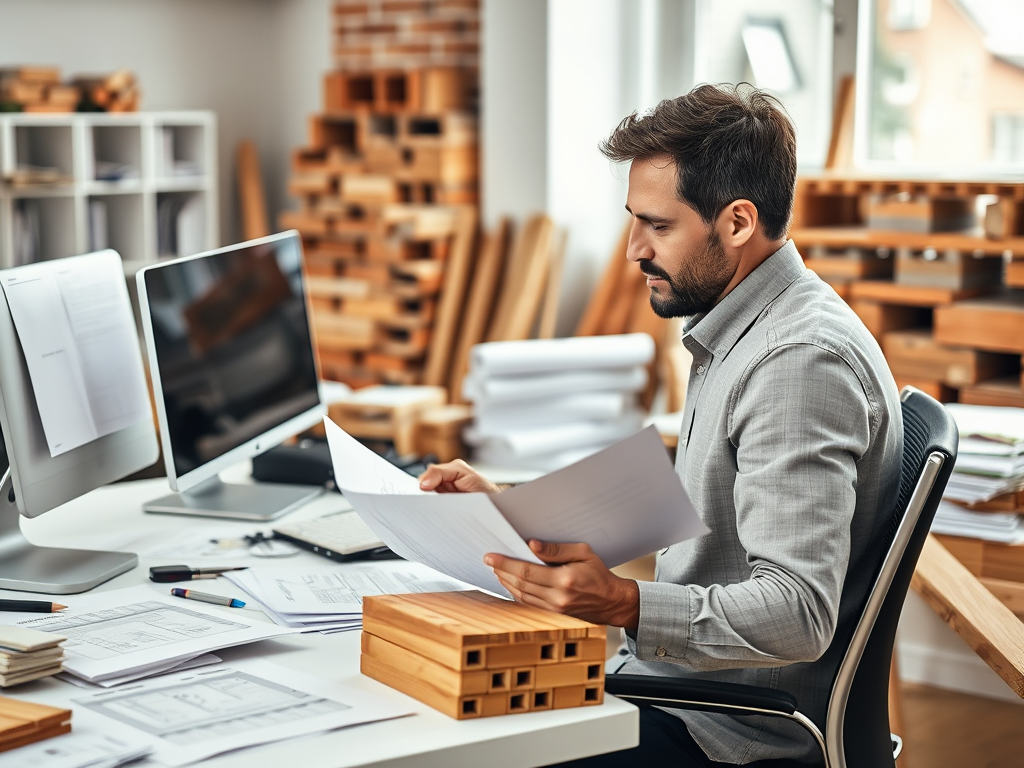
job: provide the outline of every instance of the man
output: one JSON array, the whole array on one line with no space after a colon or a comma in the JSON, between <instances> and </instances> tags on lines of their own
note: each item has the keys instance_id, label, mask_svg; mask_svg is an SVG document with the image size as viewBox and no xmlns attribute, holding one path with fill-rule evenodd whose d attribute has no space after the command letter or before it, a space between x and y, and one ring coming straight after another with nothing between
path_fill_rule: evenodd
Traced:
<instances>
[{"instance_id":1,"label":"man","mask_svg":"<svg viewBox=\"0 0 1024 768\"><path fill-rule=\"evenodd\" d=\"M903 443L898 392L875 340L835 293L806 268L786 234L792 210L796 168L794 131L779 104L758 90L704 85L643 115L627 117L600 147L611 160L631 163L626 207L633 218L627 255L647 276L652 307L659 315L688 317L682 342L694 354L675 468L711 533L659 552L655 583L621 579L607 569L585 543L529 542L546 567L491 554L484 559L518 601L626 629L630 656L620 672L695 677L779 688L797 696L803 710L822 726L832 677L812 662L824 655L837 629L848 625L866 591L879 553L866 551L868 536L895 505ZM821 761L817 746L800 726L780 719L649 709L642 712L640 747L579 762L589 766L636 765L815 764ZM493 485L460 461L432 467L422 476L421 487L443 491L495 490Z\"/></svg>"}]
</instances>

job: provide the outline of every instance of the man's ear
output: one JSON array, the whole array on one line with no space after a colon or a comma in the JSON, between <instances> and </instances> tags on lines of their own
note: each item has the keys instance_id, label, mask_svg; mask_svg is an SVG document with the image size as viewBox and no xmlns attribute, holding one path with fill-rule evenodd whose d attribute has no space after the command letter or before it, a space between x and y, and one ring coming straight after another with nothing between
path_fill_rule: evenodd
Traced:
<instances>
[{"instance_id":1,"label":"man's ear","mask_svg":"<svg viewBox=\"0 0 1024 768\"><path fill-rule=\"evenodd\" d=\"M745 245L755 234L758 226L758 212L756 207L751 201L744 199L738 199L727 205L720 213L716 222L719 235L724 245L734 248L739 248Z\"/></svg>"}]
</instances>

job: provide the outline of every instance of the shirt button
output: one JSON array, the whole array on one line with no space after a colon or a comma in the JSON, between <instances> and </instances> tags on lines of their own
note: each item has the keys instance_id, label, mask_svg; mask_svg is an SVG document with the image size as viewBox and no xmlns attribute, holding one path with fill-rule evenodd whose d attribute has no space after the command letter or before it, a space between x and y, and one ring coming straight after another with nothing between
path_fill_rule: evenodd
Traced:
<instances>
[{"instance_id":1,"label":"shirt button","mask_svg":"<svg viewBox=\"0 0 1024 768\"><path fill-rule=\"evenodd\" d=\"M706 371L706 367L703 365L698 365L698 366L696 370L699 376L700 375L701 375Z\"/></svg>"},{"instance_id":2,"label":"shirt button","mask_svg":"<svg viewBox=\"0 0 1024 768\"><path fill-rule=\"evenodd\" d=\"M686 447L688 441L688 437L682 437L679 442L681 446Z\"/></svg>"},{"instance_id":3,"label":"shirt button","mask_svg":"<svg viewBox=\"0 0 1024 768\"><path fill-rule=\"evenodd\" d=\"M658 647L656 650L656 656L660 657L664 657L665 656L667 652L665 648L663 647Z\"/></svg>"}]
</instances>

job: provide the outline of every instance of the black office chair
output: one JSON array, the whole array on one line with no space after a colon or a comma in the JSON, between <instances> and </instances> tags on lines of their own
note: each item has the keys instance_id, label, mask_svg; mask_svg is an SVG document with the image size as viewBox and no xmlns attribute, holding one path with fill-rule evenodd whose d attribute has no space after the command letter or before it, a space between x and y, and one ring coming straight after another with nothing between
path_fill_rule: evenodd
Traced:
<instances>
[{"instance_id":1,"label":"black office chair","mask_svg":"<svg viewBox=\"0 0 1024 768\"><path fill-rule=\"evenodd\" d=\"M824 678L834 680L823 727L799 711L795 697L781 690L734 684L643 675L607 675L605 691L641 706L657 706L738 715L766 715L783 717L800 723L814 738L822 750L825 768L879 768L894 765L903 743L889 731L888 704L889 676L896 628L916 564L956 458L958 433L954 420L936 400L910 386L901 391L904 443L900 487L897 505L887 525L880 525L873 535L880 556L874 584L863 602L859 618L837 632L828 650L815 664L823 665Z\"/></svg>"}]
</instances>

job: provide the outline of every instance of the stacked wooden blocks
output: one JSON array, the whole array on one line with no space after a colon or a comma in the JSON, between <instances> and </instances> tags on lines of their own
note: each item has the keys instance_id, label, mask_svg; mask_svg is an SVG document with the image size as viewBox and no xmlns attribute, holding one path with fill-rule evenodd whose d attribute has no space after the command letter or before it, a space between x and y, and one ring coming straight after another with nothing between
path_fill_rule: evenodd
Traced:
<instances>
[{"instance_id":1,"label":"stacked wooden blocks","mask_svg":"<svg viewBox=\"0 0 1024 768\"><path fill-rule=\"evenodd\" d=\"M41 740L71 732L71 710L37 704L0 696L0 752L31 744Z\"/></svg>"},{"instance_id":2,"label":"stacked wooden blocks","mask_svg":"<svg viewBox=\"0 0 1024 768\"><path fill-rule=\"evenodd\" d=\"M74 112L80 101L80 91L77 86L61 84L60 70L55 67L33 66L22 66L0 69L0 111L18 111L31 113L44 112Z\"/></svg>"},{"instance_id":3,"label":"stacked wooden blocks","mask_svg":"<svg viewBox=\"0 0 1024 768\"><path fill-rule=\"evenodd\" d=\"M1024 183L895 180L833 175L799 179L792 236L807 258L806 265L831 284L850 305L881 344L898 385L913 385L941 400L990 405L1024 406L1024 375L1021 364L1024 353L1024 297L1013 289L1024 288ZM975 221L972 211L980 195L994 196L982 219Z\"/></svg>"},{"instance_id":4,"label":"stacked wooden blocks","mask_svg":"<svg viewBox=\"0 0 1024 768\"><path fill-rule=\"evenodd\" d=\"M362 672L454 718L463 719L599 704L603 702L606 628L476 592L451 592L367 597L363 603Z\"/></svg>"}]
</instances>

